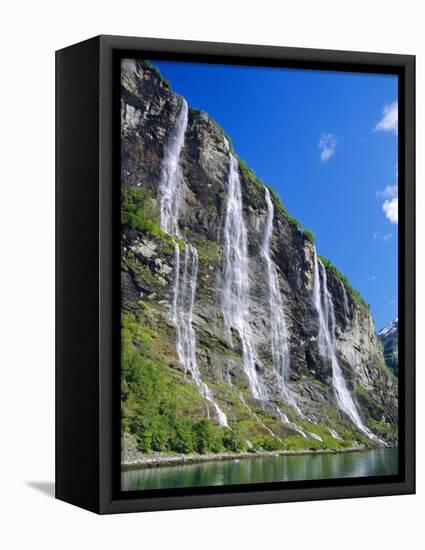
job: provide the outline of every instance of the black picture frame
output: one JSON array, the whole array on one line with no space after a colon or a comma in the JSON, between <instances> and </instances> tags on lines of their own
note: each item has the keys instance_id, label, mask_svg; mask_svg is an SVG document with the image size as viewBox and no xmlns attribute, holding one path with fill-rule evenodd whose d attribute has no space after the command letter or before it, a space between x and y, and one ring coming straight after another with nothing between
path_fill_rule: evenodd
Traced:
<instances>
[{"instance_id":1,"label":"black picture frame","mask_svg":"<svg viewBox=\"0 0 425 550\"><path fill-rule=\"evenodd\" d=\"M415 56L354 52L110 36L99 36L56 52L56 498L101 514L204 507L408 494L415 493ZM308 68L327 70L397 74L399 85L399 352L400 361L399 396L399 475L380 478L358 478L217 487L122 493L119 487L120 459L119 414L120 346L117 325L120 307L119 284L119 184L117 123L119 83L116 72L121 55L160 59L193 60L234 64Z\"/></svg>"}]
</instances>

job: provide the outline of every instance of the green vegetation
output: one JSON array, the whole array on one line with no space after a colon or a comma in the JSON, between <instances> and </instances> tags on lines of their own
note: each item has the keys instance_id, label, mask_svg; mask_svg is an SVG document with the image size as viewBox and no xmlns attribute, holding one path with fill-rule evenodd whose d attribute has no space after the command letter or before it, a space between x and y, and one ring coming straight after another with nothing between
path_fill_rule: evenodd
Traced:
<instances>
[{"instance_id":1,"label":"green vegetation","mask_svg":"<svg viewBox=\"0 0 425 550\"><path fill-rule=\"evenodd\" d=\"M303 231L304 236L314 245L315 241L315 238L314 233L310 230L305 228Z\"/></svg>"},{"instance_id":2,"label":"green vegetation","mask_svg":"<svg viewBox=\"0 0 425 550\"><path fill-rule=\"evenodd\" d=\"M275 437L268 435L263 435L259 436L252 437L252 443L257 450L262 451L272 451L281 450L285 448L284 444Z\"/></svg>"},{"instance_id":3,"label":"green vegetation","mask_svg":"<svg viewBox=\"0 0 425 550\"><path fill-rule=\"evenodd\" d=\"M337 449L350 446L352 435L347 433L348 441L338 441L331 437L325 427L304 422L303 428L321 436L323 442L297 435L287 435L278 420L266 417L262 411L257 411L258 416L275 430L275 438L239 402L237 411L238 422L231 424L230 429L221 427L204 417L205 404L196 387L180 371L169 368L170 356L175 353L172 343L171 334L164 332L172 328L160 324L155 308L141 302L139 318L131 314L122 314L122 367L121 371L122 413L123 431L131 433L139 450L144 453L160 452L167 453L197 453L201 454L227 452L321 449ZM248 438L252 443L252 449L248 448ZM282 437L278 437L279 431L283 429Z\"/></svg>"},{"instance_id":4,"label":"green vegetation","mask_svg":"<svg viewBox=\"0 0 425 550\"><path fill-rule=\"evenodd\" d=\"M225 140L226 139L230 146L232 146L233 145L232 138L228 135L220 124L218 124L216 120L211 117L208 118L222 136Z\"/></svg>"},{"instance_id":5,"label":"green vegetation","mask_svg":"<svg viewBox=\"0 0 425 550\"><path fill-rule=\"evenodd\" d=\"M384 423L375 419L371 418L370 423L372 429L375 433L388 439L396 439L398 436L398 425L393 423L389 424Z\"/></svg>"},{"instance_id":6,"label":"green vegetation","mask_svg":"<svg viewBox=\"0 0 425 550\"><path fill-rule=\"evenodd\" d=\"M376 398L374 393L368 391L363 387L358 384L355 388L355 396L360 405L363 412L366 416L367 422L373 432L384 437L387 440L397 440L398 428L397 424L394 420L388 413L385 408ZM377 371L376 384L381 386L381 391L386 391L387 377L392 374L388 367L380 362L375 361ZM392 375L393 382L397 385L397 379ZM379 374L379 369L383 375ZM381 420L386 417L386 421Z\"/></svg>"},{"instance_id":7,"label":"green vegetation","mask_svg":"<svg viewBox=\"0 0 425 550\"><path fill-rule=\"evenodd\" d=\"M127 263L131 268L138 278L146 284L151 287L155 287L158 285L158 281L149 267L140 263L132 251L128 250L125 257Z\"/></svg>"},{"instance_id":8,"label":"green vegetation","mask_svg":"<svg viewBox=\"0 0 425 550\"><path fill-rule=\"evenodd\" d=\"M287 221L293 225L300 231L302 231L302 224L286 210L279 196L275 190L271 186L267 186L274 200L274 203L280 213Z\"/></svg>"},{"instance_id":9,"label":"green vegetation","mask_svg":"<svg viewBox=\"0 0 425 550\"><path fill-rule=\"evenodd\" d=\"M121 224L126 225L134 229L150 235L156 237L165 235L160 228L159 224L156 220L156 214L154 205L150 190L143 187L126 187L122 186L121 197Z\"/></svg>"},{"instance_id":10,"label":"green vegetation","mask_svg":"<svg viewBox=\"0 0 425 550\"><path fill-rule=\"evenodd\" d=\"M279 196L273 188L269 186L267 186L273 199L274 205L282 216L290 223L303 233L304 237L312 244L315 245L315 237L313 232L309 229L305 228L303 230L302 224L286 210ZM364 307L368 310L370 309L370 305L366 303L358 291L353 288L350 283L348 278L338 271L336 267L327 259L323 257L320 257L321 261L332 274L341 280L347 290L356 302ZM254 193L258 194L259 192L263 193L264 185L261 179L258 178L255 173L242 159L238 158L239 165L241 172L245 179L249 181L254 186Z\"/></svg>"},{"instance_id":11,"label":"green vegetation","mask_svg":"<svg viewBox=\"0 0 425 550\"><path fill-rule=\"evenodd\" d=\"M384 355L385 363L393 374L393 380L398 378L398 351L399 347L398 342L398 334L391 334L380 338Z\"/></svg>"},{"instance_id":12,"label":"green vegetation","mask_svg":"<svg viewBox=\"0 0 425 550\"><path fill-rule=\"evenodd\" d=\"M172 340L171 328L160 322L155 308L140 301L140 312L138 317L131 314L124 314L122 320L122 420L123 430L131 434L141 452L185 453L252 452L286 450L290 451L311 450L337 450L351 446L354 442L367 446L371 443L360 434L345 429L340 423L337 429L344 441L332 438L327 427L298 420L302 429L320 436L322 442L312 437L305 438L298 434L288 435L287 429L276 419L268 417L261 409L256 410L259 420L236 399L229 398L239 422L231 424L230 428L224 428L205 418L205 403L194 384L177 369L170 368L170 358L175 352ZM371 421L372 428L383 435L395 435L396 425L374 424L378 421ZM364 390L358 387L357 397L365 399ZM267 423L276 435L268 433L262 422ZM248 448L248 439L253 445Z\"/></svg>"},{"instance_id":13,"label":"green vegetation","mask_svg":"<svg viewBox=\"0 0 425 550\"><path fill-rule=\"evenodd\" d=\"M165 86L166 87L171 90L171 84L169 80L164 77L159 69L149 61L144 59L143 63L145 66L152 70L152 71L157 77Z\"/></svg>"},{"instance_id":14,"label":"green vegetation","mask_svg":"<svg viewBox=\"0 0 425 550\"><path fill-rule=\"evenodd\" d=\"M394 385L398 385L398 378L397 376L391 368L391 367L386 364L387 363L382 363L379 359L375 359L375 363L376 363L379 370L389 376Z\"/></svg>"},{"instance_id":15,"label":"green vegetation","mask_svg":"<svg viewBox=\"0 0 425 550\"><path fill-rule=\"evenodd\" d=\"M370 304L366 303L359 292L352 287L347 276L343 275L329 260L321 256L319 257L326 269L330 272L342 282L349 293L356 302L364 307L368 310L370 310Z\"/></svg>"},{"instance_id":16,"label":"green vegetation","mask_svg":"<svg viewBox=\"0 0 425 550\"><path fill-rule=\"evenodd\" d=\"M248 165L242 159L238 157L239 168L245 180L251 183L253 187L252 192L253 190L254 195L263 199L264 195L264 187L267 187L272 197L275 206L279 212L287 221L293 225L300 231L302 230L302 224L286 210L279 196L273 188L264 184L262 180L257 177L253 169L248 167Z\"/></svg>"},{"instance_id":17,"label":"green vegetation","mask_svg":"<svg viewBox=\"0 0 425 550\"><path fill-rule=\"evenodd\" d=\"M213 264L218 262L219 258L220 251L219 246L217 242L206 239L199 239L194 243L198 252L199 258L202 261L207 262Z\"/></svg>"},{"instance_id":18,"label":"green vegetation","mask_svg":"<svg viewBox=\"0 0 425 550\"><path fill-rule=\"evenodd\" d=\"M217 448L214 425L209 431L199 420L203 406L202 400L194 386L177 379L173 375L164 359L164 337L161 330L151 318L149 311L142 311L143 322L128 314L123 315L122 340L121 380L123 429L132 434L140 451L146 453L154 451L169 452L192 452L199 448L205 451Z\"/></svg>"},{"instance_id":19,"label":"green vegetation","mask_svg":"<svg viewBox=\"0 0 425 550\"><path fill-rule=\"evenodd\" d=\"M264 184L261 179L258 178L255 173L253 169L248 167L248 165L242 159L238 157L239 169L240 167L241 172L245 178L256 185L260 186L262 190L264 188Z\"/></svg>"},{"instance_id":20,"label":"green vegetation","mask_svg":"<svg viewBox=\"0 0 425 550\"><path fill-rule=\"evenodd\" d=\"M202 396L189 373L184 373L176 353L176 330L167 313L172 296L171 274L176 267L171 258L175 241L184 251L185 243L164 233L160 227L156 192L145 186L154 184L145 182L141 186L121 187L121 222L124 229L123 267L127 278L123 294L121 385L122 427L141 452L182 453L257 452L266 451L339 450L357 444L372 445L338 410L332 400L323 399L321 421L329 425L317 425L297 416L292 407L276 398L279 408L306 433L306 438L290 423L282 422L272 408L263 408L253 399L242 371L240 346L230 347L220 328L208 325L207 318L224 317L202 301L204 295L212 296L205 274L209 266L212 273L220 263L220 244L205 237L206 232L199 230L197 224L191 225L192 216L184 212L181 231L182 238L196 246L201 264L195 322L199 363L204 380L228 415L230 428L220 427L215 420L214 409L210 407L212 421L207 416L208 401ZM380 396L385 394L385 385L390 386L385 365L376 363L376 393L357 386L355 395L371 429L390 440L396 438L397 427L393 422L391 406L381 405ZM279 196L272 187L268 186L279 222L285 229L285 237L289 232L296 254L315 243L315 235L288 213ZM241 158L237 158L244 188L244 199L256 212L265 213L265 185ZM220 216L226 192L209 193L200 187L192 190L203 202L200 220L207 215L213 230L223 221ZM222 136L231 143L230 137L212 120L202 116L205 131L213 135L213 144L222 151L222 161L226 166ZM323 256L322 261L328 271L338 278L356 302L368 307L346 278ZM327 384L313 378L316 374L313 369L302 394L307 399L309 383L315 384L320 390L311 394L313 400L317 392L326 398L332 390ZM228 363L232 384L216 374ZM270 352L264 352L264 369L269 369L271 362ZM307 357L310 342L303 343L308 367L315 356ZM154 74L169 86L156 67L147 62ZM303 368L304 360L301 353L295 366L296 370ZM335 428L342 439L331 436L328 426ZM169 93L163 89L160 93L164 97ZM143 234L151 238L140 239ZM162 263L164 253L167 261Z\"/></svg>"},{"instance_id":21,"label":"green vegetation","mask_svg":"<svg viewBox=\"0 0 425 550\"><path fill-rule=\"evenodd\" d=\"M303 230L301 223L295 217L291 216L285 208L279 196L273 188L269 186L267 186L273 199L275 206L281 215L290 223L303 233L305 238L314 245L315 241L314 233L310 229L304 228ZM356 302L369 310L370 309L370 305L366 303L358 291L353 288L350 283L348 278L338 271L336 267L327 259L323 257L320 257L321 261L332 274L341 280L347 290ZM257 177L255 173L242 159L238 158L240 170L245 179L252 183L258 193L260 189L262 194L264 187L264 183Z\"/></svg>"},{"instance_id":22,"label":"green vegetation","mask_svg":"<svg viewBox=\"0 0 425 550\"><path fill-rule=\"evenodd\" d=\"M140 319L128 313L122 316L121 387L122 415L123 431L132 435L139 450L144 453L158 452L181 453L215 453L223 451L239 452L246 449L246 442L236 425L231 429L223 428L204 418L204 403L195 386L169 368L164 356L169 351L164 344L167 339L163 329L155 320L155 312L141 304Z\"/></svg>"},{"instance_id":23,"label":"green vegetation","mask_svg":"<svg viewBox=\"0 0 425 550\"><path fill-rule=\"evenodd\" d=\"M223 440L223 444L226 450L233 452L242 452L247 450L247 444L246 440L242 435L237 425L234 425L231 430L226 430L224 434Z\"/></svg>"}]
</instances>

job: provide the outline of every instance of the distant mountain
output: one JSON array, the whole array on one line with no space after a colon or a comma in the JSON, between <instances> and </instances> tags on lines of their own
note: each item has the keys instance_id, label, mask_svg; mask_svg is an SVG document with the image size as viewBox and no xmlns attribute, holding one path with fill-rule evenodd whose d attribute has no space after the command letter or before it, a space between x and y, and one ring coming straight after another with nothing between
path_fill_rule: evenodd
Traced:
<instances>
[{"instance_id":1,"label":"distant mountain","mask_svg":"<svg viewBox=\"0 0 425 550\"><path fill-rule=\"evenodd\" d=\"M391 369L396 376L398 376L398 317L397 317L382 329L378 334L379 337L383 343L384 347L384 355L387 366Z\"/></svg>"}]
</instances>

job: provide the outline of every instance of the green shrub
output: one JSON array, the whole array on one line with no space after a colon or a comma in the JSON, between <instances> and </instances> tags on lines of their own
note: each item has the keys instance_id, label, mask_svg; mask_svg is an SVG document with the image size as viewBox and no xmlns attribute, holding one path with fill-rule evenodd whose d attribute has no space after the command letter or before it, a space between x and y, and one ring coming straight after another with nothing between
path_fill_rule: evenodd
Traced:
<instances>
[{"instance_id":1,"label":"green shrub","mask_svg":"<svg viewBox=\"0 0 425 550\"><path fill-rule=\"evenodd\" d=\"M319 255L321 261L328 271L329 271L344 284L345 287L348 292L357 303L363 306L367 309L370 310L370 304L366 303L359 292L352 287L349 280L347 276L343 275L329 260Z\"/></svg>"},{"instance_id":2,"label":"green shrub","mask_svg":"<svg viewBox=\"0 0 425 550\"><path fill-rule=\"evenodd\" d=\"M272 451L278 450L284 447L283 443L278 440L277 438L270 435L260 435L252 438L252 442L254 446L257 450Z\"/></svg>"},{"instance_id":3,"label":"green shrub","mask_svg":"<svg viewBox=\"0 0 425 550\"><path fill-rule=\"evenodd\" d=\"M164 77L159 69L154 65L153 65L151 61L145 60L144 59L143 64L147 67L151 69L151 70L156 76L165 86L166 87L171 90L171 84L169 80Z\"/></svg>"},{"instance_id":4,"label":"green shrub","mask_svg":"<svg viewBox=\"0 0 425 550\"><path fill-rule=\"evenodd\" d=\"M165 235L161 229L157 220L156 214L150 190L142 187L122 187L121 196L121 224L126 225L134 229L151 235L156 237Z\"/></svg>"},{"instance_id":5,"label":"green shrub","mask_svg":"<svg viewBox=\"0 0 425 550\"><path fill-rule=\"evenodd\" d=\"M194 452L195 448L195 439L194 434L192 430L193 425L193 421L189 420L181 419L175 419L172 425L171 435L169 445L172 450L178 453L189 453Z\"/></svg>"},{"instance_id":6,"label":"green shrub","mask_svg":"<svg viewBox=\"0 0 425 550\"><path fill-rule=\"evenodd\" d=\"M264 186L263 182L257 177L253 169L248 167L248 165L240 158L238 158L238 161L240 170L246 179L247 179L253 183L259 185Z\"/></svg>"},{"instance_id":7,"label":"green shrub","mask_svg":"<svg viewBox=\"0 0 425 550\"><path fill-rule=\"evenodd\" d=\"M198 453L203 454L211 452L215 453L223 450L222 434L220 428L219 428L206 419L203 419L194 424L193 429L195 440L195 449Z\"/></svg>"},{"instance_id":8,"label":"green shrub","mask_svg":"<svg viewBox=\"0 0 425 550\"><path fill-rule=\"evenodd\" d=\"M121 381L122 429L131 433L139 450L144 453L159 452L184 453L199 452L199 453L218 452L224 450L223 441L224 429L207 419L196 421L195 413L191 410L187 418L187 409L199 407L203 400L193 384L183 384L174 378L167 364L160 356L164 351L161 332L150 317L151 311L146 307L139 312L143 317L143 323L132 315L125 313L122 318Z\"/></svg>"},{"instance_id":9,"label":"green shrub","mask_svg":"<svg viewBox=\"0 0 425 550\"><path fill-rule=\"evenodd\" d=\"M271 186L267 186L274 201L273 201L275 206L279 212L287 221L293 225L299 230L301 231L302 227L301 223L286 210L279 196L275 190Z\"/></svg>"},{"instance_id":10,"label":"green shrub","mask_svg":"<svg viewBox=\"0 0 425 550\"><path fill-rule=\"evenodd\" d=\"M200 260L210 263L217 263L219 259L220 251L219 245L214 241L204 238L206 239L201 239L197 240L195 244Z\"/></svg>"},{"instance_id":11,"label":"green shrub","mask_svg":"<svg viewBox=\"0 0 425 550\"><path fill-rule=\"evenodd\" d=\"M247 447L246 441L241 434L237 426L234 427L225 431L223 438L223 444L226 450L233 452L243 452Z\"/></svg>"},{"instance_id":12,"label":"green shrub","mask_svg":"<svg viewBox=\"0 0 425 550\"><path fill-rule=\"evenodd\" d=\"M303 231L303 235L313 244L315 243L315 238L314 233L310 230L305 228Z\"/></svg>"}]
</instances>

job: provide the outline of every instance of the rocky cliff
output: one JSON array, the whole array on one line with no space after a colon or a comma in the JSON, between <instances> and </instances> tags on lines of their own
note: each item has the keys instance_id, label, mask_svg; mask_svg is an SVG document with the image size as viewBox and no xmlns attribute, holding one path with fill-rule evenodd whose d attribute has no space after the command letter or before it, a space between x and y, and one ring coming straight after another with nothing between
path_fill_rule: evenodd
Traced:
<instances>
[{"instance_id":1,"label":"rocky cliff","mask_svg":"<svg viewBox=\"0 0 425 550\"><path fill-rule=\"evenodd\" d=\"M336 448L355 445L397 444L397 386L387 369L368 307L340 273L323 258L317 256L312 236L286 211L275 193L266 187L234 152L230 139L208 114L188 107L153 66L143 61L123 60L122 69L121 108L122 169L121 178L123 352L122 357L122 406L123 428L143 451L204 452L248 449L252 450Z\"/></svg>"},{"instance_id":2,"label":"rocky cliff","mask_svg":"<svg viewBox=\"0 0 425 550\"><path fill-rule=\"evenodd\" d=\"M382 342L384 349L384 355L385 361L387 365L391 370L395 376L398 376L398 317L397 317L382 329L378 334L379 337Z\"/></svg>"}]
</instances>

